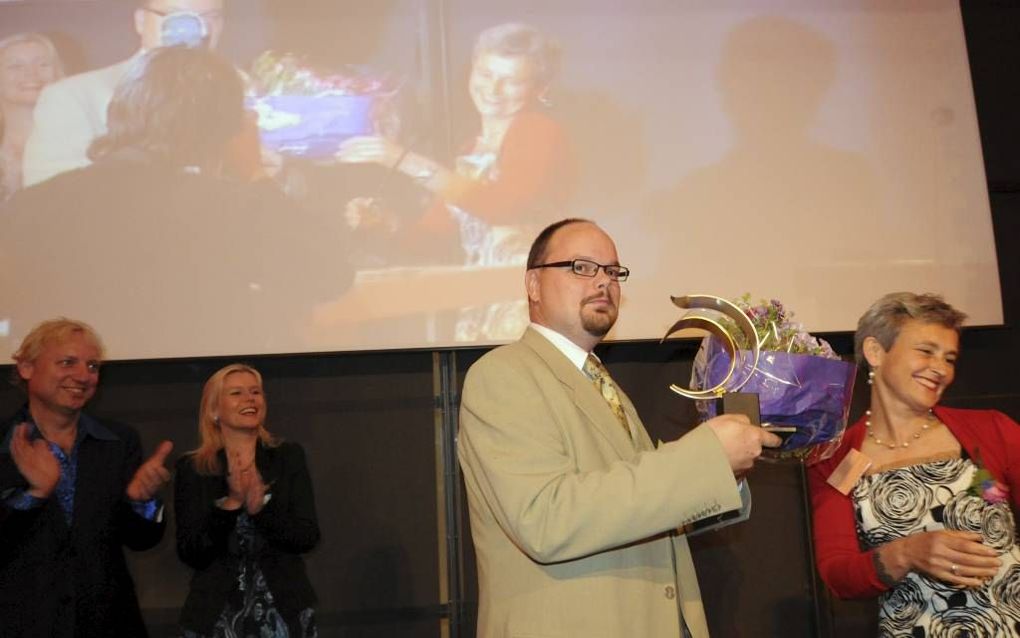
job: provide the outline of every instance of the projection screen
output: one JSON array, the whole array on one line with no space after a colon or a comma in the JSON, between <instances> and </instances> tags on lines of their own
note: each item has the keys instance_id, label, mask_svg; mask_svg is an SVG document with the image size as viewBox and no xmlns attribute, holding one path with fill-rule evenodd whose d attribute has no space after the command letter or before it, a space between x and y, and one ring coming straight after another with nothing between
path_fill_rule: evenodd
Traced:
<instances>
[{"instance_id":1,"label":"projection screen","mask_svg":"<svg viewBox=\"0 0 1020 638\"><path fill-rule=\"evenodd\" d=\"M678 317L669 295L699 293L781 299L811 331L852 330L860 313L877 297L892 290L937 291L970 315L970 325L998 325L1003 319L991 220L960 11L956 2L664 1L517 2L398 0L387 2L225 2L202 0L188 10L223 22L217 49L245 74L252 122L258 115L262 144L257 182L219 175L177 175L153 189L126 174L101 183L65 171L15 194L0 211L0 344L10 353L35 322L61 314L87 320L103 335L111 358L124 359L465 346L514 340L528 323L522 281L528 244L542 226L565 216L595 219L615 238L622 263L633 270L612 340L658 339ZM484 105L469 89L477 34L508 22L526 22L558 44L559 64L527 77L533 101L520 111L540 121L527 136L518 130L482 154ZM36 31L52 36L69 75L115 64L136 55L135 3L111 1L13 1L0 2L0 36ZM322 148L285 146L271 136L297 116L264 95L266 59L333 81L332 89L298 88L316 112L344 111L351 129L321 131ZM430 191L428 170L412 175L379 163L339 160L336 153L347 137L378 136L463 177L458 193ZM182 197L192 178L215 181L207 197ZM65 102L67 123L81 116L73 102ZM360 103L369 115L349 115Z\"/></svg>"}]
</instances>

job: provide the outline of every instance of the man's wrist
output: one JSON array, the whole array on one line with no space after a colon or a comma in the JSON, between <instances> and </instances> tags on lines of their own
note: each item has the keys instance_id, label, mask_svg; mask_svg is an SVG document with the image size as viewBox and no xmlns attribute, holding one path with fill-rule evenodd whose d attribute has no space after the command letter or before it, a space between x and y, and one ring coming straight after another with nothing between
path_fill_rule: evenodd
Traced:
<instances>
[{"instance_id":1,"label":"man's wrist","mask_svg":"<svg viewBox=\"0 0 1020 638\"><path fill-rule=\"evenodd\" d=\"M39 488L30 488L24 492L35 498L41 500L45 500L49 499L53 492L54 488L47 490L43 490Z\"/></svg>"},{"instance_id":2,"label":"man's wrist","mask_svg":"<svg viewBox=\"0 0 1020 638\"><path fill-rule=\"evenodd\" d=\"M160 499L154 497L146 500L130 500L129 502L132 509L135 513L149 521L154 521L158 522L162 520L162 504Z\"/></svg>"},{"instance_id":3,"label":"man's wrist","mask_svg":"<svg viewBox=\"0 0 1020 638\"><path fill-rule=\"evenodd\" d=\"M40 507L44 504L48 497L40 497L32 494L30 490L15 490L4 496L4 503L13 510L26 511Z\"/></svg>"}]
</instances>

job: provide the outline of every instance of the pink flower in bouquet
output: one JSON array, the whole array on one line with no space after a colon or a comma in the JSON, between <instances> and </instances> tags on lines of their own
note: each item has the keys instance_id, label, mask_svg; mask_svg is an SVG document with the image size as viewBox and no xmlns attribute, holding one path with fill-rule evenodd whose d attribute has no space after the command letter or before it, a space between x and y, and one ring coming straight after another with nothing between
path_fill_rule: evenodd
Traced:
<instances>
[{"instance_id":1,"label":"pink flower in bouquet","mask_svg":"<svg viewBox=\"0 0 1020 638\"><path fill-rule=\"evenodd\" d=\"M1009 488L1000 482L995 480L985 480L982 485L982 495L985 501L992 504L1009 502Z\"/></svg>"},{"instance_id":2,"label":"pink flower in bouquet","mask_svg":"<svg viewBox=\"0 0 1020 638\"><path fill-rule=\"evenodd\" d=\"M793 320L794 313L787 310L779 299L760 299L756 306L752 304L750 294L746 294L733 302L748 316L755 328L763 350L780 351L792 354L806 354L836 360L841 359L826 341L813 336L806 330L802 324ZM742 335L733 324L731 333L736 335L739 347L746 349L751 346L742 339Z\"/></svg>"}]
</instances>

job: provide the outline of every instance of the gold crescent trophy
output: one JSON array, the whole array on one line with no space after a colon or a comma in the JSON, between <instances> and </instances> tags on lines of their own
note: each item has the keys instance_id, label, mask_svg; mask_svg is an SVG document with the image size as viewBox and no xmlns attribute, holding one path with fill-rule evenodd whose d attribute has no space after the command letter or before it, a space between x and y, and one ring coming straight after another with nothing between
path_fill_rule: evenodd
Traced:
<instances>
[{"instance_id":1,"label":"gold crescent trophy","mask_svg":"<svg viewBox=\"0 0 1020 638\"><path fill-rule=\"evenodd\" d=\"M715 400L719 414L746 414L753 424L761 426L785 439L797 431L795 426L767 423L762 425L758 394L750 392L740 392L757 370L762 343L754 326L746 314L735 304L719 296L695 294L676 297L671 295L672 304L688 311L665 333L662 342L680 330L695 329L707 331L719 340L723 349L729 356L728 369L720 381L710 387L695 389L671 383L670 390L682 396L699 401ZM748 345L746 349L740 349L731 331L733 327L722 321L723 317L730 319L743 336Z\"/></svg>"}]
</instances>

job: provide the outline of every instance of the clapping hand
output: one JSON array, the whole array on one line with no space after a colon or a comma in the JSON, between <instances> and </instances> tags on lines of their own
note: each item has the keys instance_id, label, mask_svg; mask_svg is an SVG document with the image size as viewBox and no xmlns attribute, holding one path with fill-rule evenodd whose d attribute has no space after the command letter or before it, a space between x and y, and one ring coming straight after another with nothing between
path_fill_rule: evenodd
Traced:
<instances>
[{"instance_id":1,"label":"clapping hand","mask_svg":"<svg viewBox=\"0 0 1020 638\"><path fill-rule=\"evenodd\" d=\"M139 467L128 486L126 490L127 498L133 501L145 501L154 497L158 492L170 479L170 473L164 466L167 458L173 448L172 442L165 440L160 443L154 454Z\"/></svg>"},{"instance_id":2,"label":"clapping hand","mask_svg":"<svg viewBox=\"0 0 1020 638\"><path fill-rule=\"evenodd\" d=\"M60 477L60 466L50 449L46 439L40 438L30 441L29 434L30 426L26 423L21 423L14 428L10 447L12 456L17 469L29 484L28 494L34 497L44 499L49 497L55 489Z\"/></svg>"},{"instance_id":3,"label":"clapping hand","mask_svg":"<svg viewBox=\"0 0 1020 638\"><path fill-rule=\"evenodd\" d=\"M231 452L228 457L228 472L227 479L229 491L227 509L235 509L242 505L250 515L254 515L263 509L267 487L263 482L253 458L244 459L240 453Z\"/></svg>"}]
</instances>

